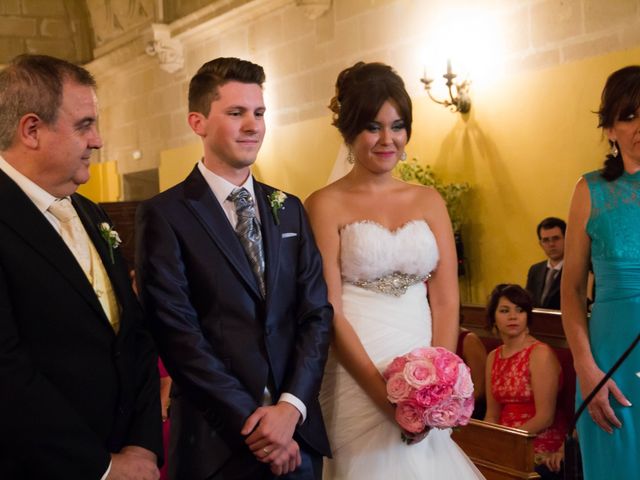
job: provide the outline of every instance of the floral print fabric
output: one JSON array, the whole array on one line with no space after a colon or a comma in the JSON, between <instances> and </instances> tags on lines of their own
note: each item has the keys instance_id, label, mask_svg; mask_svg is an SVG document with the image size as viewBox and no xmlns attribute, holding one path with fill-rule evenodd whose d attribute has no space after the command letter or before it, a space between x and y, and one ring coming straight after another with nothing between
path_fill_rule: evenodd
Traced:
<instances>
[{"instance_id":1,"label":"floral print fabric","mask_svg":"<svg viewBox=\"0 0 640 480\"><path fill-rule=\"evenodd\" d=\"M502 358L502 345L496 349L491 376L491 383L492 393L496 401L501 405L500 424L511 427L519 427L536 415L536 411L531 382L531 375L529 365L531 353L534 348L551 348L541 342L537 342L507 358ZM562 445L566 431L565 420L559 417L557 410L554 421L550 427L539 433L534 442L534 453L554 452ZM562 382L562 372L558 380L560 388Z\"/></svg>"}]
</instances>

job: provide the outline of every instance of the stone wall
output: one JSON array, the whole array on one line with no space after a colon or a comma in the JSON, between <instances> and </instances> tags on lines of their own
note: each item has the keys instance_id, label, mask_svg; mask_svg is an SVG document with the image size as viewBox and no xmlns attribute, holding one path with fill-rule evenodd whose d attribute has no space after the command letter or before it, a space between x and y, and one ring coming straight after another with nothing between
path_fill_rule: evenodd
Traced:
<instances>
[{"instance_id":1,"label":"stone wall","mask_svg":"<svg viewBox=\"0 0 640 480\"><path fill-rule=\"evenodd\" d=\"M168 24L173 40L179 40L184 52L184 67L175 73L164 72L156 59L143 54L149 35L144 34L95 60L89 66L96 74L100 84L101 128L106 143L101 158L117 161L121 173L155 168L159 161L159 152L195 141L186 123L186 95L188 80L202 63L217 56L239 56L263 64L267 73L266 96L271 124L286 125L324 116L338 71L358 60L379 60L393 65L405 79L412 95L422 94L419 79L429 56L447 56L447 46L456 43L472 48L487 33L494 37L482 53L497 74L506 75L542 69L592 56L634 47L640 44L640 2L632 0L327 0L217 0L198 10L192 9L204 2L169 2L177 12L182 8L187 15ZM132 158L134 150L142 153L141 158ZM464 38L471 31L477 31L476 37ZM15 4L27 4L28 0L14 0Z\"/></svg>"},{"instance_id":2,"label":"stone wall","mask_svg":"<svg viewBox=\"0 0 640 480\"><path fill-rule=\"evenodd\" d=\"M92 59L92 36L87 14L85 2L77 0L72 1L58 0L1 0L0 5L0 65L8 63L15 56L22 53L43 53L67 59L77 63L86 63Z\"/></svg>"}]
</instances>

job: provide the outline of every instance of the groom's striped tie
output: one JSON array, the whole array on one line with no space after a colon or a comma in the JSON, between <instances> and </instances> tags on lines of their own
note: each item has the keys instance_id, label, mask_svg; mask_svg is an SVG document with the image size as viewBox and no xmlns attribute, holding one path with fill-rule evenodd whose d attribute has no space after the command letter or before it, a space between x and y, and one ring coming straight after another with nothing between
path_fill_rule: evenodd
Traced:
<instances>
[{"instance_id":1,"label":"groom's striped tie","mask_svg":"<svg viewBox=\"0 0 640 480\"><path fill-rule=\"evenodd\" d=\"M248 258L255 276L258 282L261 295L264 299L266 292L264 278L265 264L262 240L260 228L256 215L254 202L249 192L244 188L239 188L233 190L227 199L234 203L238 219L235 230Z\"/></svg>"}]
</instances>

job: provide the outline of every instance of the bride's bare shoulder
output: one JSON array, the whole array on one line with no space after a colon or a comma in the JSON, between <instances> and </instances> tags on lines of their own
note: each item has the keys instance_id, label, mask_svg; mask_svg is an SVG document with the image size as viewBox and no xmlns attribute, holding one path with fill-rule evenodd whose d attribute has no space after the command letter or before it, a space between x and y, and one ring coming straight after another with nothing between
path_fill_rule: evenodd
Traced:
<instances>
[{"instance_id":1,"label":"bride's bare shoulder","mask_svg":"<svg viewBox=\"0 0 640 480\"><path fill-rule=\"evenodd\" d=\"M338 180L312 193L305 201L305 206L308 211L329 209L333 208L340 203L343 193L342 182Z\"/></svg>"}]
</instances>

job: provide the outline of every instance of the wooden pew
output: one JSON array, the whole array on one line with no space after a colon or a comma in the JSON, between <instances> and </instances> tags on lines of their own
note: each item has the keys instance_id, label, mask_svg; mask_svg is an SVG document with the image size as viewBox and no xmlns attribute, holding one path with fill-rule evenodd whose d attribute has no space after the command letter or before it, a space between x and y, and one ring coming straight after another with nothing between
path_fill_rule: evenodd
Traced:
<instances>
[{"instance_id":1,"label":"wooden pew","mask_svg":"<svg viewBox=\"0 0 640 480\"><path fill-rule=\"evenodd\" d=\"M472 419L467 426L454 429L452 437L488 480L509 480L536 479L541 477L533 470L534 460L533 441L535 435L519 429L502 426L478 420Z\"/></svg>"},{"instance_id":2,"label":"wooden pew","mask_svg":"<svg viewBox=\"0 0 640 480\"><path fill-rule=\"evenodd\" d=\"M556 310L534 309L532 313L532 319L530 327L530 331L533 336L546 343L554 347L564 348L568 348L565 335L563 330L560 312ZM466 304L461 306L461 325L466 328L474 332L482 338L493 337L492 332L487 329L485 315L485 306L479 305Z\"/></svg>"}]
</instances>

